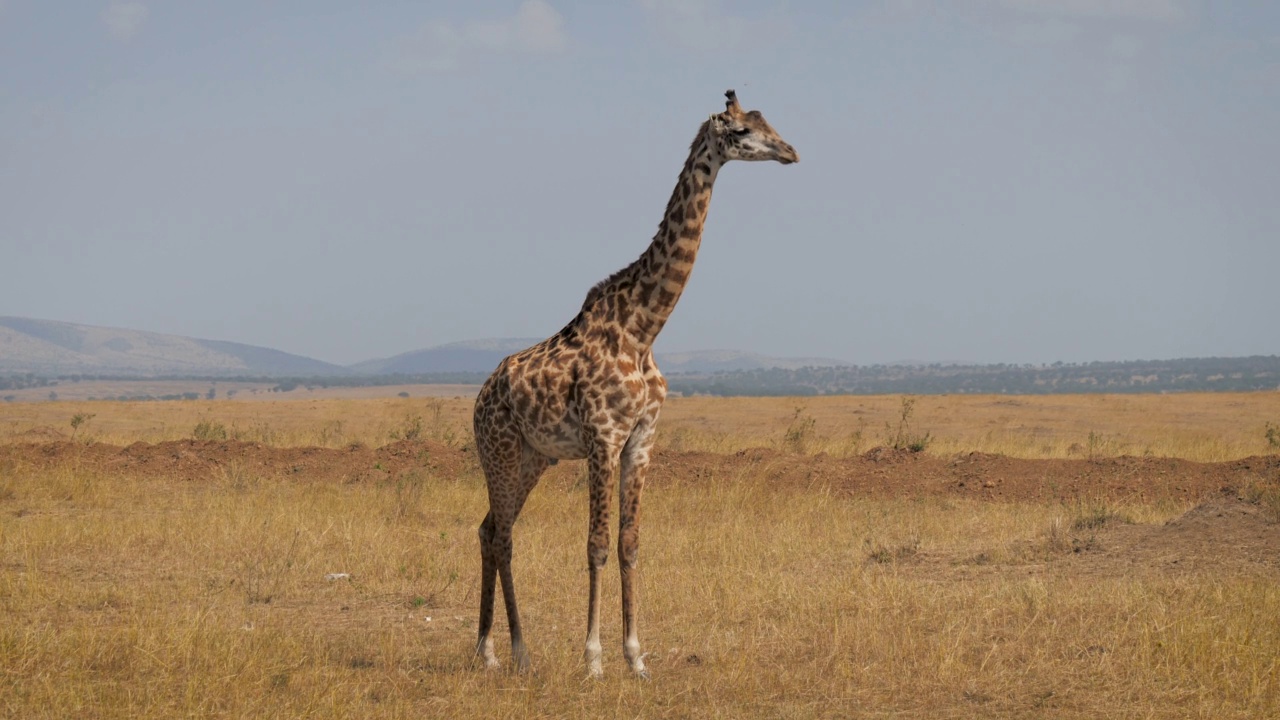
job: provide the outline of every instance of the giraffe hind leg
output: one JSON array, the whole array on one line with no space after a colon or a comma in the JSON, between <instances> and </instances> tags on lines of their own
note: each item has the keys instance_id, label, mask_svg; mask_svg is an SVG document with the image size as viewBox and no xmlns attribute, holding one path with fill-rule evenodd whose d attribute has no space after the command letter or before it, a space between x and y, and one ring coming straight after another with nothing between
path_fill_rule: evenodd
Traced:
<instances>
[{"instance_id":1,"label":"giraffe hind leg","mask_svg":"<svg viewBox=\"0 0 1280 720\"><path fill-rule=\"evenodd\" d=\"M513 660L517 671L526 671L530 664L528 651L524 642L511 567L513 549L512 528L529 494L548 465L548 459L525 445L511 424L510 430L501 437L488 436L484 442L476 441L489 490L490 510L479 530L482 555L482 574L480 620L477 654L483 659L487 668L501 667L493 648L492 632L496 587L500 581L511 636Z\"/></svg>"},{"instance_id":2,"label":"giraffe hind leg","mask_svg":"<svg viewBox=\"0 0 1280 720\"><path fill-rule=\"evenodd\" d=\"M550 464L550 460L526 444L523 447L518 483L513 494L512 512L509 519L497 525L497 567L502 586L511 638L513 658L517 672L526 672L530 665L530 657L524 640L518 609L511 566L513 544L512 539L512 527L528 496Z\"/></svg>"},{"instance_id":3,"label":"giraffe hind leg","mask_svg":"<svg viewBox=\"0 0 1280 720\"><path fill-rule=\"evenodd\" d=\"M494 650L494 645L491 633L493 624L496 583L498 572L497 560L495 554L493 513L489 512L478 530L482 557L481 596L479 623L479 635L475 654L483 660L486 668L492 670L501 667Z\"/></svg>"},{"instance_id":4,"label":"giraffe hind leg","mask_svg":"<svg viewBox=\"0 0 1280 720\"><path fill-rule=\"evenodd\" d=\"M508 410L490 397L484 402L492 386L486 383L477 402L475 417L475 432L477 455L485 476L489 499L489 510L478 530L482 564L478 634L476 653L483 661L486 668L492 670L501 667L495 651L492 634L494 617L494 607L500 560L501 527L510 513L510 498L518 479L520 439L514 435L516 428Z\"/></svg>"}]
</instances>

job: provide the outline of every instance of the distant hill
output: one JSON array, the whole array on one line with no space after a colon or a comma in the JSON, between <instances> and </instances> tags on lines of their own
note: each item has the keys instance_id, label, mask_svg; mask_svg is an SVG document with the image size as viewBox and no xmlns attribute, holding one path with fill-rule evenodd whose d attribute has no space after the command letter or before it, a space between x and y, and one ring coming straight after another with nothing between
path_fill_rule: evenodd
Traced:
<instances>
[{"instance_id":1,"label":"distant hill","mask_svg":"<svg viewBox=\"0 0 1280 720\"><path fill-rule=\"evenodd\" d=\"M124 377L207 377L244 376L290 378L355 376L360 379L387 376L437 376L472 374L487 376L504 357L540 342L543 338L498 338L463 341L420 349L385 358L367 360L345 367L264 347L151 332L0 315L0 374L69 375L104 375ZM659 364L666 373L707 373L778 368L793 369L810 366L845 366L843 361L820 358L780 358L733 350L711 350L657 354Z\"/></svg>"},{"instance_id":2,"label":"distant hill","mask_svg":"<svg viewBox=\"0 0 1280 720\"><path fill-rule=\"evenodd\" d=\"M350 371L363 375L411 375L470 372L489 373L507 356L540 342L543 338L502 338L458 342L412 351L384 359L369 360L349 366ZM822 358L780 358L733 350L708 350L700 351L656 354L657 362L664 373L701 373L778 368L791 369L812 366L843 366L849 364L842 361Z\"/></svg>"},{"instance_id":3,"label":"distant hill","mask_svg":"<svg viewBox=\"0 0 1280 720\"><path fill-rule=\"evenodd\" d=\"M664 373L710 373L728 371L764 370L775 368L790 370L806 367L834 367L849 366L850 363L837 359L808 357L776 357L734 350L705 350L698 351L656 354L657 362Z\"/></svg>"},{"instance_id":4,"label":"distant hill","mask_svg":"<svg viewBox=\"0 0 1280 720\"><path fill-rule=\"evenodd\" d=\"M328 376L346 374L347 370L340 366L305 357L267 348L231 342L198 339L166 334L0 315L0 373L31 373L39 375L60 375L83 374L148 377L163 376Z\"/></svg>"},{"instance_id":5,"label":"distant hill","mask_svg":"<svg viewBox=\"0 0 1280 720\"><path fill-rule=\"evenodd\" d=\"M368 360L348 366L349 371L362 375L414 375L438 373L461 373L466 372L489 373L507 356L541 341L541 338L506 338L456 342L403 353L389 358Z\"/></svg>"},{"instance_id":6,"label":"distant hill","mask_svg":"<svg viewBox=\"0 0 1280 720\"><path fill-rule=\"evenodd\" d=\"M831 359L773 357L733 350L657 353L657 361L668 377L671 389L684 394L793 396L835 394L901 394L987 393L1002 394L1092 393L1128 393L1280 390L1280 356L1057 363L1051 365L916 363L858 366ZM275 378L289 387L314 380L321 387L427 383L480 384L504 357L538 342L540 338L501 338L450 343L344 367L264 347L171 335L0 315L0 389L41 387L58 376L83 375L123 378Z\"/></svg>"}]
</instances>

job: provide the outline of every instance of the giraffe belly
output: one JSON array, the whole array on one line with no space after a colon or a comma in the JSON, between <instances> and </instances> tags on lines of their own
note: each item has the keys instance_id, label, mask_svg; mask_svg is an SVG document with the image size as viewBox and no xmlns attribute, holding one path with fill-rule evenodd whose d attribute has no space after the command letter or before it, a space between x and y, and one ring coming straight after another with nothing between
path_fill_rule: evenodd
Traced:
<instances>
[{"instance_id":1,"label":"giraffe belly","mask_svg":"<svg viewBox=\"0 0 1280 720\"><path fill-rule=\"evenodd\" d=\"M581 459L587 457L587 445L578 426L567 422L563 422L549 427L522 427L525 441L536 451L548 457L556 459Z\"/></svg>"}]
</instances>

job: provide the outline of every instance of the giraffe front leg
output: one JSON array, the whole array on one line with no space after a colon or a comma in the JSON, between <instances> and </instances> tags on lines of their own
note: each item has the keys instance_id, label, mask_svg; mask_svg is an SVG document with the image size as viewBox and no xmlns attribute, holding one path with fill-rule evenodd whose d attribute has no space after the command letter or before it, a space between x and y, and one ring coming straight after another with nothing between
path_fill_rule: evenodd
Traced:
<instances>
[{"instance_id":1,"label":"giraffe front leg","mask_svg":"<svg viewBox=\"0 0 1280 720\"><path fill-rule=\"evenodd\" d=\"M600 582L600 569L592 564L589 570L590 579L589 586L588 630L584 653L584 659L589 677L598 679L603 677L602 654L602 647L599 630Z\"/></svg>"},{"instance_id":2,"label":"giraffe front leg","mask_svg":"<svg viewBox=\"0 0 1280 720\"><path fill-rule=\"evenodd\" d=\"M624 656L633 674L641 678L648 679L649 673L645 665L638 635L637 613L639 600L636 588L638 577L639 524L641 499L649 458L649 447L653 438L651 433L646 436L634 437L624 453L622 461L620 505L620 529L618 547L621 583L623 626L624 637L623 646Z\"/></svg>"},{"instance_id":3,"label":"giraffe front leg","mask_svg":"<svg viewBox=\"0 0 1280 720\"><path fill-rule=\"evenodd\" d=\"M588 541L589 592L588 629L584 657L588 673L593 678L603 677L602 646L600 638L600 607L602 570L606 563L610 541L609 534L609 504L611 499L613 470L612 453L603 457L598 453L592 456L589 469L590 495L590 517Z\"/></svg>"}]
</instances>

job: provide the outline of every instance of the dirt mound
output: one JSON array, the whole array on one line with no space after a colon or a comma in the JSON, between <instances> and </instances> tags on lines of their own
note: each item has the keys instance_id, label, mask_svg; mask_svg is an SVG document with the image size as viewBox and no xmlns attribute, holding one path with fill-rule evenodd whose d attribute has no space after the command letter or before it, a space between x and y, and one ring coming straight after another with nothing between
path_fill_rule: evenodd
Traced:
<instances>
[{"instance_id":1,"label":"dirt mound","mask_svg":"<svg viewBox=\"0 0 1280 720\"><path fill-rule=\"evenodd\" d=\"M658 452L649 475L656 482L694 482L710 476L735 477L748 473L761 474L774 484L807 487L828 487L854 494L873 497L957 496L1000 501L1023 501L1105 499L1145 502L1165 500L1192 502L1256 482L1280 484L1280 455L1220 463L1200 463L1170 458L1139 458L1127 457L1099 460L1029 460L979 453L968 453L949 458L885 449L873 450L859 457L802 456L761 449L729 454Z\"/></svg>"},{"instance_id":2,"label":"dirt mound","mask_svg":"<svg viewBox=\"0 0 1280 720\"><path fill-rule=\"evenodd\" d=\"M66 439L67 433L55 428L48 426L34 427L14 436L14 442L31 443L43 443Z\"/></svg>"},{"instance_id":3,"label":"dirt mound","mask_svg":"<svg viewBox=\"0 0 1280 720\"><path fill-rule=\"evenodd\" d=\"M1088 537L1078 544L1078 564L1083 573L1113 576L1158 573L1280 572L1280 524L1274 511L1225 492L1196 506L1181 516L1161 525L1135 525L1112 519L1095 531L1084 533Z\"/></svg>"},{"instance_id":4,"label":"dirt mound","mask_svg":"<svg viewBox=\"0 0 1280 720\"><path fill-rule=\"evenodd\" d=\"M1101 499L1147 502L1166 500L1196 502L1251 485L1280 485L1280 454L1219 463L1200 463L1176 459L1123 457L1103 460L1028 460L970 452L948 458L879 448L859 457L802 456L759 447L731 454L665 451L656 453L650 472L652 485L699 483L715 479L760 478L780 486L824 488L869 497L957 496L996 501L1027 501ZM353 482L420 472L447 479L480 472L469 447L452 447L429 441L403 441L375 448L357 444L343 449L308 447L281 448L240 441L172 441L155 444L135 443L126 447L65 441L0 443L0 465L46 467L72 462L98 470L193 481L221 478L229 475L319 481ZM583 474L581 463L569 462L552 467L547 480L575 480Z\"/></svg>"},{"instance_id":5,"label":"dirt mound","mask_svg":"<svg viewBox=\"0 0 1280 720\"><path fill-rule=\"evenodd\" d=\"M311 447L281 448L240 441L206 441L184 440L151 444L138 442L125 447L96 443L87 445L73 442L23 443L0 445L0 466L25 465L46 468L72 462L83 468L143 477L162 477L186 481L199 481L229 477L236 479L293 479L315 481L351 482L383 478L414 472L425 472L441 477L457 477L475 468L471 452L428 441L403 441L375 448L357 444L343 449Z\"/></svg>"}]
</instances>

